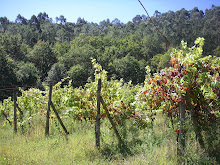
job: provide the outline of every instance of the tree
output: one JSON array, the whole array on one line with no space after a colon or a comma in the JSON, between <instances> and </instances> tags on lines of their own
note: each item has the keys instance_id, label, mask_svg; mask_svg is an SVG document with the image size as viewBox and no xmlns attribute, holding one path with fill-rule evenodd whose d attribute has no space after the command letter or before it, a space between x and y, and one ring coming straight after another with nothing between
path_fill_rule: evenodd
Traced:
<instances>
[{"instance_id":1,"label":"tree","mask_svg":"<svg viewBox=\"0 0 220 165\"><path fill-rule=\"evenodd\" d=\"M161 12L160 12L157 10L156 10L153 16L157 18L161 17Z\"/></svg>"},{"instance_id":2,"label":"tree","mask_svg":"<svg viewBox=\"0 0 220 165\"><path fill-rule=\"evenodd\" d=\"M100 29L98 24L96 23L91 23L90 26L90 28L88 32L88 35L93 36L91 35L97 36L101 34L101 29Z\"/></svg>"},{"instance_id":3,"label":"tree","mask_svg":"<svg viewBox=\"0 0 220 165\"><path fill-rule=\"evenodd\" d=\"M110 20L108 19L106 20L104 20L99 23L99 27L102 31L107 28L110 24Z\"/></svg>"},{"instance_id":4,"label":"tree","mask_svg":"<svg viewBox=\"0 0 220 165\"><path fill-rule=\"evenodd\" d=\"M169 51L164 54L158 54L153 57L150 61L150 65L149 65L151 68L152 73L155 73L160 71L160 70L170 66L170 51Z\"/></svg>"},{"instance_id":5,"label":"tree","mask_svg":"<svg viewBox=\"0 0 220 165\"><path fill-rule=\"evenodd\" d=\"M11 60L7 59L6 53L3 48L4 47L0 46L0 81L1 79L0 84L0 88L3 89L7 87L11 87L13 85L17 85L17 81L16 76L14 70L15 66ZM10 94L6 91L2 90L0 90L0 100L2 100Z\"/></svg>"},{"instance_id":6,"label":"tree","mask_svg":"<svg viewBox=\"0 0 220 165\"><path fill-rule=\"evenodd\" d=\"M58 58L64 56L64 54L68 52L70 48L70 45L68 43L62 42L64 43L55 43L54 48L53 46L53 51L56 57Z\"/></svg>"},{"instance_id":7,"label":"tree","mask_svg":"<svg viewBox=\"0 0 220 165\"><path fill-rule=\"evenodd\" d=\"M16 75L18 83L21 85L28 85L33 86L37 85L37 84L39 81L38 71L36 67L35 67L33 63L28 63L20 62L22 63L18 64L18 70L16 71Z\"/></svg>"},{"instance_id":8,"label":"tree","mask_svg":"<svg viewBox=\"0 0 220 165\"><path fill-rule=\"evenodd\" d=\"M159 63L157 67L157 71L161 71L160 70L170 66L170 59L171 59L170 55L170 51L167 52L163 55L160 57L160 59Z\"/></svg>"},{"instance_id":9,"label":"tree","mask_svg":"<svg viewBox=\"0 0 220 165\"><path fill-rule=\"evenodd\" d=\"M29 60L33 63L35 64L35 66L39 71L39 73L41 80L44 80L47 76L48 71L50 70L53 64L57 62L57 60L55 56L49 43L49 42L42 41L38 41L36 45L35 45L33 49L28 55Z\"/></svg>"},{"instance_id":10,"label":"tree","mask_svg":"<svg viewBox=\"0 0 220 165\"><path fill-rule=\"evenodd\" d=\"M54 18L56 19L56 23L60 22L61 25L65 25L66 21L66 19L63 15L59 15L61 16L59 17Z\"/></svg>"},{"instance_id":11,"label":"tree","mask_svg":"<svg viewBox=\"0 0 220 165\"><path fill-rule=\"evenodd\" d=\"M18 61L25 60L26 51L25 53L24 49L25 51L25 46L26 45L22 44L22 40L20 35L1 34L0 32L0 44L4 49L8 56L9 55L13 60Z\"/></svg>"},{"instance_id":12,"label":"tree","mask_svg":"<svg viewBox=\"0 0 220 165\"><path fill-rule=\"evenodd\" d=\"M72 23L68 22L64 25L63 29L64 28L66 32L67 38L68 43L70 43L71 39L72 41L74 37L75 23ZM88 26L90 25L85 24Z\"/></svg>"},{"instance_id":13,"label":"tree","mask_svg":"<svg viewBox=\"0 0 220 165\"><path fill-rule=\"evenodd\" d=\"M140 15L136 15L132 20L135 25L137 25L141 23L142 21L142 17Z\"/></svg>"},{"instance_id":14,"label":"tree","mask_svg":"<svg viewBox=\"0 0 220 165\"><path fill-rule=\"evenodd\" d=\"M162 54L164 53L164 49L162 45L162 41L158 40L159 39L153 36L145 36L142 40L141 53L142 51L143 56L146 61L150 60L154 55L158 54Z\"/></svg>"},{"instance_id":15,"label":"tree","mask_svg":"<svg viewBox=\"0 0 220 165\"><path fill-rule=\"evenodd\" d=\"M48 14L44 13L46 12L42 13L40 12L37 17L37 18L40 23L41 24L43 24L46 20L50 19L49 18Z\"/></svg>"},{"instance_id":16,"label":"tree","mask_svg":"<svg viewBox=\"0 0 220 165\"><path fill-rule=\"evenodd\" d=\"M27 25L27 19L26 19L22 16L19 14L16 19L15 21L16 23L20 23L26 25Z\"/></svg>"},{"instance_id":17,"label":"tree","mask_svg":"<svg viewBox=\"0 0 220 165\"><path fill-rule=\"evenodd\" d=\"M129 21L125 26L125 28L128 34L134 34L135 28L135 26L133 22Z\"/></svg>"},{"instance_id":18,"label":"tree","mask_svg":"<svg viewBox=\"0 0 220 165\"><path fill-rule=\"evenodd\" d=\"M7 26L9 25L9 19L8 21L7 17L0 17L0 28L2 29L0 29L3 33L4 32L7 30Z\"/></svg>"},{"instance_id":19,"label":"tree","mask_svg":"<svg viewBox=\"0 0 220 165\"><path fill-rule=\"evenodd\" d=\"M77 20L77 24L76 22L77 26L81 26L87 23L84 19L84 18L79 17Z\"/></svg>"},{"instance_id":20,"label":"tree","mask_svg":"<svg viewBox=\"0 0 220 165\"><path fill-rule=\"evenodd\" d=\"M40 33L42 32L40 27L40 23L35 15L34 14L28 22L28 25L30 30L29 33L30 31L29 37L30 35L30 39L29 43L30 41L29 45L32 47L36 44L40 37Z\"/></svg>"},{"instance_id":21,"label":"tree","mask_svg":"<svg viewBox=\"0 0 220 165\"><path fill-rule=\"evenodd\" d=\"M113 64L117 75L118 75L118 78L123 78L125 82L132 81L132 83L136 84L138 83L142 83L144 80L145 66L132 56L127 55L129 56L123 57L124 58L114 60Z\"/></svg>"},{"instance_id":22,"label":"tree","mask_svg":"<svg viewBox=\"0 0 220 165\"><path fill-rule=\"evenodd\" d=\"M67 34L64 28L60 28L60 29L56 31L56 35L55 40L60 43L67 42L69 42L69 39Z\"/></svg>"},{"instance_id":23,"label":"tree","mask_svg":"<svg viewBox=\"0 0 220 165\"><path fill-rule=\"evenodd\" d=\"M205 19L203 25L203 36L206 40L205 41L204 51L207 55L211 53L211 51L219 46L220 36L220 28L219 30L220 22L220 7L213 6L212 9L207 9L205 12Z\"/></svg>"},{"instance_id":24,"label":"tree","mask_svg":"<svg viewBox=\"0 0 220 165\"><path fill-rule=\"evenodd\" d=\"M53 24L51 22L47 21L45 21L44 24L41 24L41 32L42 30L40 38L46 42L47 40L50 44L54 44L56 41L56 33L58 28Z\"/></svg>"},{"instance_id":25,"label":"tree","mask_svg":"<svg viewBox=\"0 0 220 165\"><path fill-rule=\"evenodd\" d=\"M51 68L49 72L48 71L48 75L46 79L46 82L50 84L54 84L53 85L60 81L62 79L66 77L66 71L67 73L65 66L63 64L55 63Z\"/></svg>"},{"instance_id":26,"label":"tree","mask_svg":"<svg viewBox=\"0 0 220 165\"><path fill-rule=\"evenodd\" d=\"M7 59L6 53L2 47L0 47L0 75L1 77L0 86L8 86L16 84L16 76L14 71L15 65L12 63L14 62L9 60L11 59Z\"/></svg>"},{"instance_id":27,"label":"tree","mask_svg":"<svg viewBox=\"0 0 220 165\"><path fill-rule=\"evenodd\" d=\"M78 87L85 84L87 81L88 75L86 69L82 66L78 64L79 65L76 65L72 66L68 72L68 75L72 81L72 86L74 87Z\"/></svg>"},{"instance_id":28,"label":"tree","mask_svg":"<svg viewBox=\"0 0 220 165\"><path fill-rule=\"evenodd\" d=\"M118 28L122 28L123 27L123 23L118 19L116 18L110 23L113 25Z\"/></svg>"},{"instance_id":29,"label":"tree","mask_svg":"<svg viewBox=\"0 0 220 165\"><path fill-rule=\"evenodd\" d=\"M40 23L38 19L34 14L29 21L28 23L31 28L33 28L33 30L40 30Z\"/></svg>"},{"instance_id":30,"label":"tree","mask_svg":"<svg viewBox=\"0 0 220 165\"><path fill-rule=\"evenodd\" d=\"M212 54L215 56L220 57L220 46L219 46L215 49L214 49Z\"/></svg>"},{"instance_id":31,"label":"tree","mask_svg":"<svg viewBox=\"0 0 220 165\"><path fill-rule=\"evenodd\" d=\"M150 59L150 65L149 65L151 68L152 73L158 72L159 70L158 71L158 67L160 60L160 59L162 55L163 54L158 54L154 56L152 57L154 58Z\"/></svg>"}]
</instances>

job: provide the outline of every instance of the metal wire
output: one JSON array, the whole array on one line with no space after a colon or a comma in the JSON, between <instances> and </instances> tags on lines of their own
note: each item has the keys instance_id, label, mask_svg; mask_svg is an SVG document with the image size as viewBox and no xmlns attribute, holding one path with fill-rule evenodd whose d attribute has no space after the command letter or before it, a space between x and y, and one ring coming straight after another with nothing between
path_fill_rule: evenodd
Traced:
<instances>
[{"instance_id":1,"label":"metal wire","mask_svg":"<svg viewBox=\"0 0 220 165\"><path fill-rule=\"evenodd\" d=\"M149 18L151 22L154 26L155 28L160 34L163 38L166 44L166 50L167 50L169 46L168 42L166 38L162 33L157 27L156 25L151 18L148 13L146 9L143 4L142 4L140 0L138 0L141 5L145 11Z\"/></svg>"}]
</instances>

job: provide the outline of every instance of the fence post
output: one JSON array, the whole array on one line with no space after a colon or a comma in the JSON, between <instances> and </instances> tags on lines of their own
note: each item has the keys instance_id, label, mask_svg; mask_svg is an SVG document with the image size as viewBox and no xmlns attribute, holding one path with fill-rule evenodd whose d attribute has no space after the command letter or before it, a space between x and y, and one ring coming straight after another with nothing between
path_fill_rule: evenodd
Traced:
<instances>
[{"instance_id":1,"label":"fence post","mask_svg":"<svg viewBox=\"0 0 220 165\"><path fill-rule=\"evenodd\" d=\"M57 118L61 125L66 134L68 135L69 133L63 123L56 109L55 108L55 107L52 101L51 102L51 106L57 117Z\"/></svg>"},{"instance_id":2,"label":"fence post","mask_svg":"<svg viewBox=\"0 0 220 165\"><path fill-rule=\"evenodd\" d=\"M45 136L48 136L49 134L49 124L50 110L51 101L52 91L52 84L50 84L49 87L49 93L48 104L46 118L46 123L45 132Z\"/></svg>"},{"instance_id":3,"label":"fence post","mask_svg":"<svg viewBox=\"0 0 220 165\"><path fill-rule=\"evenodd\" d=\"M11 125L12 125L11 121L7 118L7 116L3 110L3 115L9 123Z\"/></svg>"},{"instance_id":4,"label":"fence post","mask_svg":"<svg viewBox=\"0 0 220 165\"><path fill-rule=\"evenodd\" d=\"M17 113L16 115L17 111L16 109L17 105L17 102L16 104L17 98L16 93L16 89L13 90L13 94L14 108L14 132L17 133Z\"/></svg>"},{"instance_id":5,"label":"fence post","mask_svg":"<svg viewBox=\"0 0 220 165\"><path fill-rule=\"evenodd\" d=\"M101 98L101 102L106 113L107 117L108 117L111 124L118 139L119 143L120 144L124 146L125 146L125 145L119 133L113 120L112 119L112 118L109 113L105 103L102 97Z\"/></svg>"},{"instance_id":6,"label":"fence post","mask_svg":"<svg viewBox=\"0 0 220 165\"><path fill-rule=\"evenodd\" d=\"M180 164L183 163L183 159L182 158L185 154L185 132L184 128L185 122L185 104L182 102L180 102L179 105L179 118L180 128L178 136L177 148L177 152L179 159L178 159Z\"/></svg>"},{"instance_id":7,"label":"fence post","mask_svg":"<svg viewBox=\"0 0 220 165\"><path fill-rule=\"evenodd\" d=\"M96 121L95 130L96 142L96 146L99 147L100 147L100 117L101 119L100 110L101 94L101 79L99 79L98 82L97 97L97 112Z\"/></svg>"},{"instance_id":8,"label":"fence post","mask_svg":"<svg viewBox=\"0 0 220 165\"><path fill-rule=\"evenodd\" d=\"M20 122L24 121L23 120L23 112L20 108L16 102L16 107L20 113ZM21 127L22 135L24 132L24 128L22 123Z\"/></svg>"}]
</instances>

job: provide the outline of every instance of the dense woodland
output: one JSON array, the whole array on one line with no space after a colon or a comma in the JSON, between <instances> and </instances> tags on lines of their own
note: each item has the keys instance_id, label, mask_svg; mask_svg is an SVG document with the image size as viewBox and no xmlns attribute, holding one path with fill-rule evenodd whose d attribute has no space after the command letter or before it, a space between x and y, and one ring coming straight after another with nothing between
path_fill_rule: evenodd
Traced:
<instances>
[{"instance_id":1,"label":"dense woodland","mask_svg":"<svg viewBox=\"0 0 220 165\"><path fill-rule=\"evenodd\" d=\"M166 38L168 42L168 48L162 36L157 31L151 22L149 18L144 15L137 15L130 21L125 24L116 18L112 22L108 19L104 20L99 23L88 22L82 18L78 18L76 23L68 22L62 14L54 20L45 13L39 13L37 16L33 15L29 20L19 14L15 21L8 20L7 17L0 17L0 87L5 88L13 85L40 86L42 82L46 82L55 83L61 79L69 76L72 80L72 86L79 86L84 84L89 78L93 79L94 71L92 67L91 58L96 59L108 73L108 77L118 79L123 78L124 81L131 81L135 84L144 82L145 76L145 68L148 64L151 68L152 72L156 72L170 65L170 52L172 48L178 48L182 39L192 46L194 41L197 37L205 37L205 42L203 56L211 54L220 57L220 7L213 5L211 8L204 11L195 8L189 11L182 9L176 12L170 11L163 13L156 11L151 18ZM0 91L1 99L7 95Z\"/></svg>"}]
</instances>

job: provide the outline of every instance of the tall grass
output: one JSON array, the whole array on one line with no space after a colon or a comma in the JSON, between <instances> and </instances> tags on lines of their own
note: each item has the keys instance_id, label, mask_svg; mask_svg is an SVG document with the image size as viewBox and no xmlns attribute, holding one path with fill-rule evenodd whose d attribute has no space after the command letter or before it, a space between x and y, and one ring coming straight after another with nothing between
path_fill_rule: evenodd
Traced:
<instances>
[{"instance_id":1,"label":"tall grass","mask_svg":"<svg viewBox=\"0 0 220 165\"><path fill-rule=\"evenodd\" d=\"M64 120L70 135L64 135L61 128L54 118L50 120L50 135L46 138L44 135L44 116L38 117L31 121L31 125L25 125L25 132L22 136L20 129L17 134L13 134L13 128L3 120L0 127L0 164L8 164L12 165L25 164L130 164L173 164L177 164L176 147L176 135L165 116L160 115L155 121L153 128L148 128L144 130L140 130L134 126L131 122L127 122L124 128L119 129L127 146L120 146L108 120L106 119L101 121L101 146L99 150L96 148L95 143L94 123L85 121L79 122ZM187 136L186 155L185 160L186 164L217 164L214 158L208 157L200 148L191 131Z\"/></svg>"}]
</instances>

